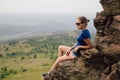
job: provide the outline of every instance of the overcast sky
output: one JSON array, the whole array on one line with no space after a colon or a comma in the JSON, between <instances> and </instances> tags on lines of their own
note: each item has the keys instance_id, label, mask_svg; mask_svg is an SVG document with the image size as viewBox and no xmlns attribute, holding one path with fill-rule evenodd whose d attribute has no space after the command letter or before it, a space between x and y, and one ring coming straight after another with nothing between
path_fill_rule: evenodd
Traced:
<instances>
[{"instance_id":1,"label":"overcast sky","mask_svg":"<svg viewBox=\"0 0 120 80\"><path fill-rule=\"evenodd\" d=\"M99 12L102 10L101 3L100 5L99 0L0 0L0 13L94 13Z\"/></svg>"}]
</instances>

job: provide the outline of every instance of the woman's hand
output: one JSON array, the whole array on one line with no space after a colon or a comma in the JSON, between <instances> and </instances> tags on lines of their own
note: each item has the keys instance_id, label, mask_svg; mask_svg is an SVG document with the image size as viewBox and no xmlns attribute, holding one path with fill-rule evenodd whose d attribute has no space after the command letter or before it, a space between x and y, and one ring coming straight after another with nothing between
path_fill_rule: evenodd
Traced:
<instances>
[{"instance_id":1,"label":"woman's hand","mask_svg":"<svg viewBox=\"0 0 120 80\"><path fill-rule=\"evenodd\" d=\"M72 49L68 49L66 52L67 57L70 53Z\"/></svg>"}]
</instances>

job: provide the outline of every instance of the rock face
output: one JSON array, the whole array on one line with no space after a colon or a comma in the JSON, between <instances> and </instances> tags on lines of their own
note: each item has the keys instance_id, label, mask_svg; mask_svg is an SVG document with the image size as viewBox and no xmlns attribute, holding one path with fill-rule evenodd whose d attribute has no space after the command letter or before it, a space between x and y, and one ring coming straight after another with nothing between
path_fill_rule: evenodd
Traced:
<instances>
[{"instance_id":1,"label":"rock face","mask_svg":"<svg viewBox=\"0 0 120 80\"><path fill-rule=\"evenodd\" d=\"M94 24L97 29L96 44L96 49L101 53L99 54L103 55L103 58L104 62L107 66L105 70L101 73L101 75L100 79L103 80L120 80L120 0L101 0L100 3L102 4L104 11L100 12L101 13L97 13L96 18L94 20Z\"/></svg>"},{"instance_id":2,"label":"rock face","mask_svg":"<svg viewBox=\"0 0 120 80\"><path fill-rule=\"evenodd\" d=\"M65 61L60 63L56 70L55 70L49 75L44 79L47 80L120 80L120 0L100 0L100 2L102 5L104 10L98 13L97 14L95 19L94 20L94 24L97 30L96 40L95 43L95 47L92 49L87 50L83 51L81 51L82 56L80 58L73 60Z\"/></svg>"}]
</instances>

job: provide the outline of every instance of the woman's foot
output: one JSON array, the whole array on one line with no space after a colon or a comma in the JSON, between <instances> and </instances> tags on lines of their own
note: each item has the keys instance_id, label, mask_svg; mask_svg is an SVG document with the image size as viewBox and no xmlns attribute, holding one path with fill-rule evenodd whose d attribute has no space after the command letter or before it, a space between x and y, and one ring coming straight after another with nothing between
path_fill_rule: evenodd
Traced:
<instances>
[{"instance_id":1,"label":"woman's foot","mask_svg":"<svg viewBox=\"0 0 120 80\"><path fill-rule=\"evenodd\" d=\"M49 75L49 72L45 73L44 74L43 72L42 77L47 77L45 76Z\"/></svg>"}]
</instances>

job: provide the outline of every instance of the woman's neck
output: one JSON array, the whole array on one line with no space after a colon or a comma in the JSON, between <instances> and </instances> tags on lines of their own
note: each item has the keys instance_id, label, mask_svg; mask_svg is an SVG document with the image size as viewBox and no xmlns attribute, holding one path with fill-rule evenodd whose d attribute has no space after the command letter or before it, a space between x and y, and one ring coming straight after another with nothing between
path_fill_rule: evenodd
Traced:
<instances>
[{"instance_id":1,"label":"woman's neck","mask_svg":"<svg viewBox=\"0 0 120 80\"><path fill-rule=\"evenodd\" d=\"M82 30L86 30L86 26L82 28Z\"/></svg>"}]
</instances>

